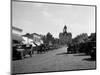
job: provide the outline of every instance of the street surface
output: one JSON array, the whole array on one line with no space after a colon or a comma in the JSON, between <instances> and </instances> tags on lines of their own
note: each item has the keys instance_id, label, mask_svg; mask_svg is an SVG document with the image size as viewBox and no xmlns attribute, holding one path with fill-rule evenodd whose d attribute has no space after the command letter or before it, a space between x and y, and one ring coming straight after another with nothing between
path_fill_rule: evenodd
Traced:
<instances>
[{"instance_id":1,"label":"street surface","mask_svg":"<svg viewBox=\"0 0 100 75\"><path fill-rule=\"evenodd\" d=\"M88 69L94 69L96 65L95 66L95 61L94 61L85 60L90 58L90 56L85 56L81 54L66 54L67 50L67 48L65 47L51 51L49 51L43 54L35 54L31 57L23 58L25 59L21 60L12 61L12 72L15 73L20 73L35 72L39 72L54 71L58 71L67 70L65 71L69 70L73 70Z\"/></svg>"}]
</instances>

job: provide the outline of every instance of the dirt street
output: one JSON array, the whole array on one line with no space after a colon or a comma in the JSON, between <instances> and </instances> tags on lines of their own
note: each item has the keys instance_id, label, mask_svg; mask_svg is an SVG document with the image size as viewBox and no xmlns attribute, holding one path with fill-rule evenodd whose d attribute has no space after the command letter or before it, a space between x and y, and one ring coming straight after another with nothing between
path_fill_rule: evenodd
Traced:
<instances>
[{"instance_id":1,"label":"dirt street","mask_svg":"<svg viewBox=\"0 0 100 75\"><path fill-rule=\"evenodd\" d=\"M69 70L74 70L78 69L76 70L83 69L94 69L96 65L95 66L95 61L92 61L86 60L90 58L90 56L85 56L81 54L67 54L66 51L67 53L67 48L65 47L61 48L56 50L50 51L44 54L35 54L31 57L26 58L22 60L20 60L12 61L12 72L15 73L20 73L35 72L39 72L54 71Z\"/></svg>"}]
</instances>

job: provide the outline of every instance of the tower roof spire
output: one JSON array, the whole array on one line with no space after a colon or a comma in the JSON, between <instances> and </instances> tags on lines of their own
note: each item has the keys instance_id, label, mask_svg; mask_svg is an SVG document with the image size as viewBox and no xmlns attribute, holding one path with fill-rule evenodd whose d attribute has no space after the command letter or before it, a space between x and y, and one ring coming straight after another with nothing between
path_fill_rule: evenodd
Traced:
<instances>
[{"instance_id":1,"label":"tower roof spire","mask_svg":"<svg viewBox=\"0 0 100 75\"><path fill-rule=\"evenodd\" d=\"M65 25L63 29L63 32L66 33L67 31L67 26Z\"/></svg>"},{"instance_id":2,"label":"tower roof spire","mask_svg":"<svg viewBox=\"0 0 100 75\"><path fill-rule=\"evenodd\" d=\"M67 29L67 26L65 24L64 29Z\"/></svg>"}]
</instances>

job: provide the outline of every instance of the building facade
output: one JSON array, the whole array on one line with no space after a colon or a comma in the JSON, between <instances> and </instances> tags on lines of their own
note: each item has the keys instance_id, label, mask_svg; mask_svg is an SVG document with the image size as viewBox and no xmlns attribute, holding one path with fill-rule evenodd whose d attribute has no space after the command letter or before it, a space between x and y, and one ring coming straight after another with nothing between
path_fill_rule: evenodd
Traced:
<instances>
[{"instance_id":1,"label":"building facade","mask_svg":"<svg viewBox=\"0 0 100 75\"><path fill-rule=\"evenodd\" d=\"M71 44L72 40L72 34L69 32L67 32L67 26L65 25L63 29L63 32L59 34L59 38L61 46L62 45L67 45Z\"/></svg>"},{"instance_id":2,"label":"building facade","mask_svg":"<svg viewBox=\"0 0 100 75\"><path fill-rule=\"evenodd\" d=\"M22 29L12 26L12 33L19 35L21 35L22 31Z\"/></svg>"},{"instance_id":3,"label":"building facade","mask_svg":"<svg viewBox=\"0 0 100 75\"><path fill-rule=\"evenodd\" d=\"M34 33L30 35L34 36L33 37L34 44L35 43L38 45L43 44L42 36L36 33Z\"/></svg>"},{"instance_id":4,"label":"building facade","mask_svg":"<svg viewBox=\"0 0 100 75\"><path fill-rule=\"evenodd\" d=\"M31 33L33 34L25 33L27 34L23 35L23 39L26 40L22 42L25 44L33 44L38 45L43 44L42 36L36 33Z\"/></svg>"},{"instance_id":5,"label":"building facade","mask_svg":"<svg viewBox=\"0 0 100 75\"><path fill-rule=\"evenodd\" d=\"M22 29L12 26L12 34L11 32L12 37L12 41L13 43L18 42L24 41L23 40L23 39L21 35L22 31Z\"/></svg>"}]
</instances>

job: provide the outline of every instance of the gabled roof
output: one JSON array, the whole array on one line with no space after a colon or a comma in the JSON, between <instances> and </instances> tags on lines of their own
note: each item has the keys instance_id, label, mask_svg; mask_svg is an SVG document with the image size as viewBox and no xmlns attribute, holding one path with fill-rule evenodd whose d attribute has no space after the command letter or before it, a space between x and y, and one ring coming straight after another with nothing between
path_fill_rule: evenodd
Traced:
<instances>
[{"instance_id":1,"label":"gabled roof","mask_svg":"<svg viewBox=\"0 0 100 75\"><path fill-rule=\"evenodd\" d=\"M36 33L32 33L32 34L27 33L27 34L21 36L27 37L31 39L33 39L33 36L36 35L40 37L42 37L42 35Z\"/></svg>"},{"instance_id":2,"label":"gabled roof","mask_svg":"<svg viewBox=\"0 0 100 75\"><path fill-rule=\"evenodd\" d=\"M31 39L33 39L33 36L30 34L26 34L21 36L27 37Z\"/></svg>"},{"instance_id":3,"label":"gabled roof","mask_svg":"<svg viewBox=\"0 0 100 75\"><path fill-rule=\"evenodd\" d=\"M31 35L33 35L42 36L36 33L32 33Z\"/></svg>"},{"instance_id":4,"label":"gabled roof","mask_svg":"<svg viewBox=\"0 0 100 75\"><path fill-rule=\"evenodd\" d=\"M36 35L40 37L42 37L44 36L39 34L35 33L30 34L33 35L31 36Z\"/></svg>"}]
</instances>

